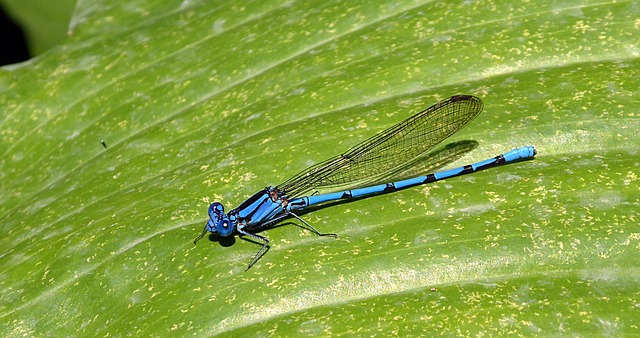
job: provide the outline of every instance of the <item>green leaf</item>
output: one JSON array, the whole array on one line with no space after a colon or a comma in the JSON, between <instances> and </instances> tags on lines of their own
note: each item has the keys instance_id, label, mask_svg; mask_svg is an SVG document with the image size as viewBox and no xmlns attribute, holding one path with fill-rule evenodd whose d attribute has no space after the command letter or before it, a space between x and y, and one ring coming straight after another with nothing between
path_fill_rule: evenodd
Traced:
<instances>
[{"instance_id":1,"label":"green leaf","mask_svg":"<svg viewBox=\"0 0 640 338\"><path fill-rule=\"evenodd\" d=\"M22 65L0 68L0 144L1 314L4 336L243 335L415 335L424 334L615 335L636 333L639 307L638 155L640 52L639 9L635 2L396 2L256 1L252 3L144 1L131 2L81 1L72 19L71 36L63 45ZM462 165L532 143L539 152L535 159L402 191L322 208L301 215L320 231L339 233L338 239L316 236L293 219L262 233L271 239L271 248L250 271L243 271L260 246L244 239L191 241L202 231L210 201L221 201L229 210L266 185L277 184L310 165L338 153L447 96L461 93L482 96L486 112L450 140L477 140L479 148L450 165Z\"/></svg>"},{"instance_id":2,"label":"green leaf","mask_svg":"<svg viewBox=\"0 0 640 338\"><path fill-rule=\"evenodd\" d=\"M58 45L67 37L69 22L72 13L76 2L75 0L58 0L54 2L47 0L0 0L0 5L4 7L14 21L18 22L24 32L31 55L38 55Z\"/></svg>"}]
</instances>

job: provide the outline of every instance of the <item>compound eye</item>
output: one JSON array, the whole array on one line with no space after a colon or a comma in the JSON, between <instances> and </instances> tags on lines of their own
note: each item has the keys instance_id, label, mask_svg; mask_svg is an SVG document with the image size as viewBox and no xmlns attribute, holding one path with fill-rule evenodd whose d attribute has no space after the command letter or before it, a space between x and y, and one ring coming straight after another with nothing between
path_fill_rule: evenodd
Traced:
<instances>
[{"instance_id":1,"label":"compound eye","mask_svg":"<svg viewBox=\"0 0 640 338\"><path fill-rule=\"evenodd\" d=\"M233 227L229 219L225 218L221 220L216 224L216 231L220 237L226 237L230 236L233 232Z\"/></svg>"},{"instance_id":2,"label":"compound eye","mask_svg":"<svg viewBox=\"0 0 640 338\"><path fill-rule=\"evenodd\" d=\"M221 217L224 213L224 208L222 204L218 202L215 202L210 205L208 212L210 218L216 220L220 219Z\"/></svg>"}]
</instances>

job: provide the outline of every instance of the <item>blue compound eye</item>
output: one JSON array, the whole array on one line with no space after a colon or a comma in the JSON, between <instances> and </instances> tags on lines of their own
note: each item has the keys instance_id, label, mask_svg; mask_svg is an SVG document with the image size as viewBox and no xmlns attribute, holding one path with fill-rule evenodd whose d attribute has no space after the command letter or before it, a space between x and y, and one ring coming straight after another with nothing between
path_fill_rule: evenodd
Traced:
<instances>
[{"instance_id":1,"label":"blue compound eye","mask_svg":"<svg viewBox=\"0 0 640 338\"><path fill-rule=\"evenodd\" d=\"M219 221L216 225L216 231L218 235L222 237L226 237L230 236L233 232L234 229L230 221L230 220L225 217L225 218Z\"/></svg>"},{"instance_id":2,"label":"blue compound eye","mask_svg":"<svg viewBox=\"0 0 640 338\"><path fill-rule=\"evenodd\" d=\"M208 212L209 216L211 219L218 220L224 213L224 208L221 203L217 202L215 202L210 205Z\"/></svg>"}]
</instances>

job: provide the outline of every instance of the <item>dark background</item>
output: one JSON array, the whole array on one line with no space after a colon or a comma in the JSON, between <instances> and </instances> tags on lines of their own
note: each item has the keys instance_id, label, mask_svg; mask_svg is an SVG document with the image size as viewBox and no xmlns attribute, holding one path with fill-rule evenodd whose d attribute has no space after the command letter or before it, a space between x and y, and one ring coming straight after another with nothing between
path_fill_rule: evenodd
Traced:
<instances>
[{"instance_id":1,"label":"dark background","mask_svg":"<svg viewBox=\"0 0 640 338\"><path fill-rule=\"evenodd\" d=\"M29 59L30 57L25 38L22 28L15 23L5 12L4 8L0 7L0 66L10 64L21 62Z\"/></svg>"}]
</instances>

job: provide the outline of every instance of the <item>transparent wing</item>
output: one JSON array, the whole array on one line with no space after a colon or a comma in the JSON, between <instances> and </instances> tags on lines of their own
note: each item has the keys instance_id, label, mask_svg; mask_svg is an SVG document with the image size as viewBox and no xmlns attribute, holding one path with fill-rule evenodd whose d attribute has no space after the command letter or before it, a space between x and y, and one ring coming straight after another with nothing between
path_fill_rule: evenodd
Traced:
<instances>
[{"instance_id":1,"label":"transparent wing","mask_svg":"<svg viewBox=\"0 0 640 338\"><path fill-rule=\"evenodd\" d=\"M331 186L347 185L357 185L388 172L398 170L397 168L405 167L406 163L430 150L473 120L483 110L483 103L478 97L467 95L457 95L444 100L350 148L345 153L331 158L312 166L297 174L277 187L280 191L284 191L289 197L301 196L307 192Z\"/></svg>"}]
</instances>

